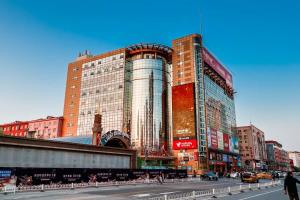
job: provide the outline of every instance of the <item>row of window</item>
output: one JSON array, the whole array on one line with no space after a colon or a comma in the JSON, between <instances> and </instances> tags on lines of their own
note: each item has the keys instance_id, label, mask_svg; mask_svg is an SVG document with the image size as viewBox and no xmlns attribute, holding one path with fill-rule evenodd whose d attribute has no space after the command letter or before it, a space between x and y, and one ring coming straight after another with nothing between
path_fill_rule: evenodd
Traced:
<instances>
[{"instance_id":1,"label":"row of window","mask_svg":"<svg viewBox=\"0 0 300 200\"><path fill-rule=\"evenodd\" d=\"M5 127L4 126L3 131L12 131L17 130L15 131L25 129L29 126L27 125L15 125L17 126L13 126Z\"/></svg>"}]
</instances>

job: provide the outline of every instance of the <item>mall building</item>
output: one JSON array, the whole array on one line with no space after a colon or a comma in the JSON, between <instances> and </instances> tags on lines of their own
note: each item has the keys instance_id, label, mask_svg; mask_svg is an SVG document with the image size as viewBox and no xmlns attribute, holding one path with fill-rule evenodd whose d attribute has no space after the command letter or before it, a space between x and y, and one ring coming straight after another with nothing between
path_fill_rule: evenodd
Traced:
<instances>
[{"instance_id":1,"label":"mall building","mask_svg":"<svg viewBox=\"0 0 300 200\"><path fill-rule=\"evenodd\" d=\"M231 74L202 44L202 37L197 34L192 34L172 41L172 48L158 44L138 44L94 56L88 52L80 53L75 61L70 63L68 67L64 109L64 121L62 133L64 137L91 136L95 115L101 114L101 145L105 146L108 140L116 141L117 137L129 138L131 148L137 149L141 167L157 166L174 167L181 169L188 169L190 173L202 169L225 171L238 167L238 143L235 131L236 123L235 118L234 93ZM119 146L111 142L108 142L110 145Z\"/></svg>"},{"instance_id":2,"label":"mall building","mask_svg":"<svg viewBox=\"0 0 300 200\"><path fill-rule=\"evenodd\" d=\"M191 173L197 173L202 170L209 170L221 172L225 172L237 169L240 165L239 156L238 142L236 134L236 120L234 98L234 93L231 73L203 46L201 35L193 34L172 41L173 57L172 56L173 75L172 99L173 127L173 146L174 154L177 158L177 168L187 169Z\"/></svg>"}]
</instances>

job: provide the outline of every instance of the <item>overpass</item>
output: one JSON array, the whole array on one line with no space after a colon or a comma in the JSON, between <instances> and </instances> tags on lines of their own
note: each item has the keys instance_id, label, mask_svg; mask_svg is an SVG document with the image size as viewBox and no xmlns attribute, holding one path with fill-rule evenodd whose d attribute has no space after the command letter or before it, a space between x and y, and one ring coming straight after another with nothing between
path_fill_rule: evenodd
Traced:
<instances>
[{"instance_id":1,"label":"overpass","mask_svg":"<svg viewBox=\"0 0 300 200\"><path fill-rule=\"evenodd\" d=\"M136 150L131 150L119 148L95 146L84 144L78 144L66 142L34 139L6 136L0 136L0 167L15 168L86 168L125 169L136 169Z\"/></svg>"}]
</instances>

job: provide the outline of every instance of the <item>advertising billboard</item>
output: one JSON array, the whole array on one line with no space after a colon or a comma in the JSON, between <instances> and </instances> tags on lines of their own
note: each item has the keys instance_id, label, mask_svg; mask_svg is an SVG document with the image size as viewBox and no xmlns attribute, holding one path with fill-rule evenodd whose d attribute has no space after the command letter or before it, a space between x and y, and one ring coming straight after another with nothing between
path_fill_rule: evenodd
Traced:
<instances>
[{"instance_id":1,"label":"advertising billboard","mask_svg":"<svg viewBox=\"0 0 300 200\"><path fill-rule=\"evenodd\" d=\"M217 131L218 149L220 150L224 150L223 134L221 131Z\"/></svg>"},{"instance_id":2,"label":"advertising billboard","mask_svg":"<svg viewBox=\"0 0 300 200\"><path fill-rule=\"evenodd\" d=\"M232 87L232 76L229 72L214 56L205 48L203 48L202 52L204 61L218 73L221 77L225 79L226 83L231 87Z\"/></svg>"},{"instance_id":3,"label":"advertising billboard","mask_svg":"<svg viewBox=\"0 0 300 200\"><path fill-rule=\"evenodd\" d=\"M197 140L195 139L191 139L187 140L174 140L173 143L173 148L174 150L187 149L196 149L197 147Z\"/></svg>"},{"instance_id":4,"label":"advertising billboard","mask_svg":"<svg viewBox=\"0 0 300 200\"><path fill-rule=\"evenodd\" d=\"M173 123L173 145L174 149L197 149L197 143L195 137L195 117L194 94L194 83L191 83L172 87L172 101Z\"/></svg>"},{"instance_id":5,"label":"advertising billboard","mask_svg":"<svg viewBox=\"0 0 300 200\"><path fill-rule=\"evenodd\" d=\"M238 142L238 138L233 136L232 138L231 136L231 140L232 150L231 152L235 153L239 153Z\"/></svg>"},{"instance_id":6,"label":"advertising billboard","mask_svg":"<svg viewBox=\"0 0 300 200\"><path fill-rule=\"evenodd\" d=\"M224 147L224 151L229 152L230 151L229 142L230 144L229 139L229 135L225 133L223 133L223 139Z\"/></svg>"},{"instance_id":7,"label":"advertising billboard","mask_svg":"<svg viewBox=\"0 0 300 200\"><path fill-rule=\"evenodd\" d=\"M211 147L213 149L217 149L218 147L218 140L217 131L214 129L210 129L210 133Z\"/></svg>"}]
</instances>

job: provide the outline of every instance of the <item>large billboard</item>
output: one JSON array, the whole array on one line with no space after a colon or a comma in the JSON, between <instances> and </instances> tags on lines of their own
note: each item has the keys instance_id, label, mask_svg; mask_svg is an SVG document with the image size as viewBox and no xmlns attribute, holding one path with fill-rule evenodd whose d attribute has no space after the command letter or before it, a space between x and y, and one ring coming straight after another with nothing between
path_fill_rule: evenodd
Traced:
<instances>
[{"instance_id":1,"label":"large billboard","mask_svg":"<svg viewBox=\"0 0 300 200\"><path fill-rule=\"evenodd\" d=\"M195 149L197 148L195 136L195 117L194 94L194 83L184 84L185 85L174 86L172 89L172 101L173 123L173 146L177 149Z\"/></svg>"},{"instance_id":2,"label":"large billboard","mask_svg":"<svg viewBox=\"0 0 300 200\"><path fill-rule=\"evenodd\" d=\"M221 77L225 79L226 83L231 87L232 87L232 76L228 71L213 55L205 48L203 48L202 53L203 53L203 57L204 61L218 73Z\"/></svg>"}]
</instances>

